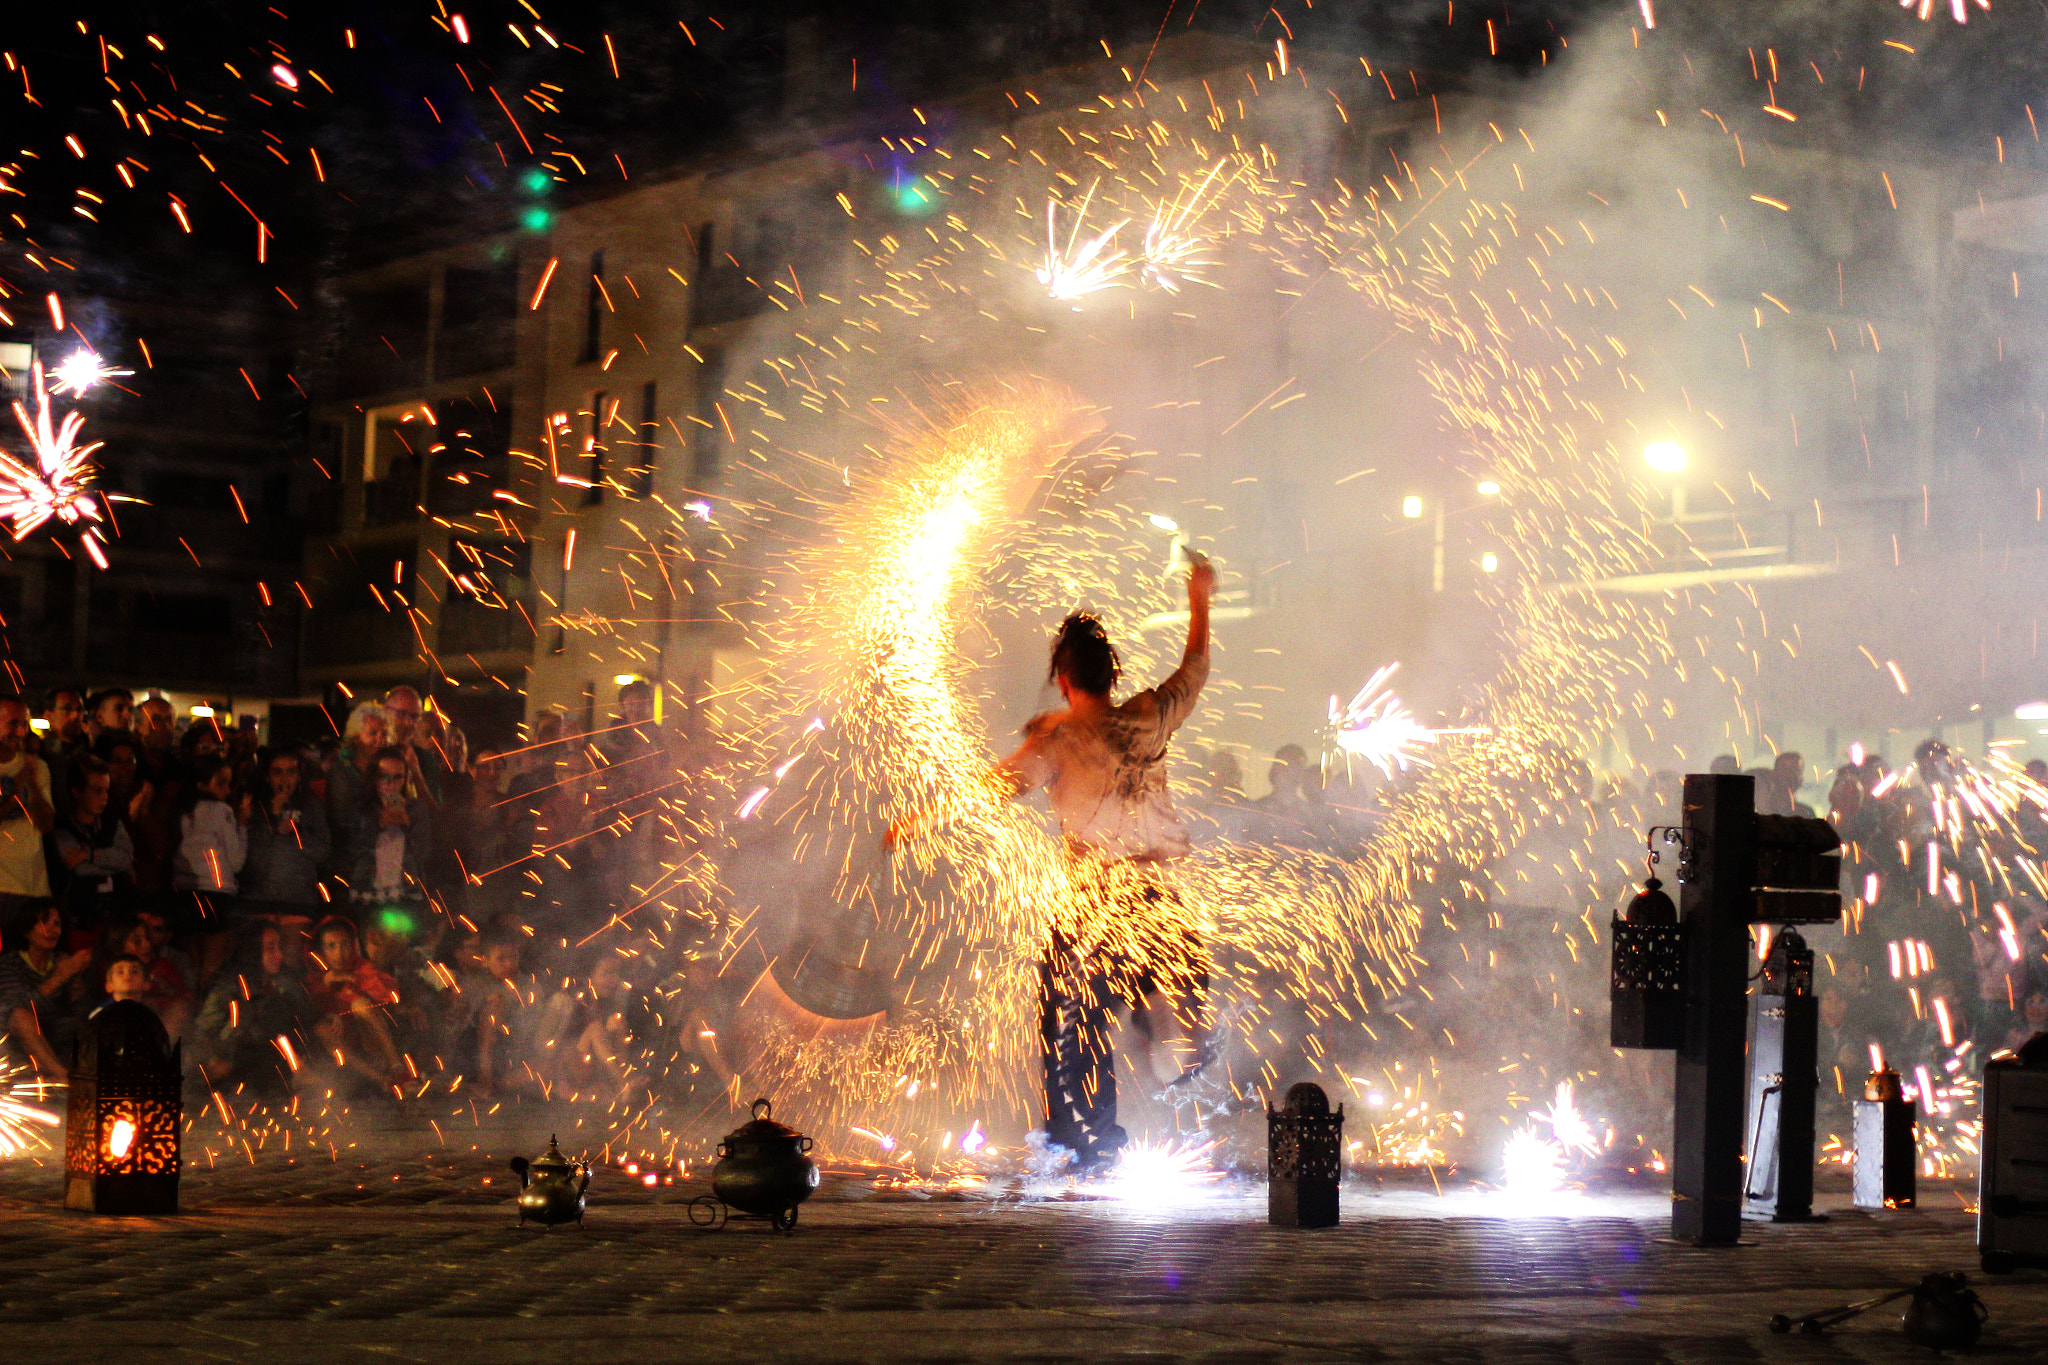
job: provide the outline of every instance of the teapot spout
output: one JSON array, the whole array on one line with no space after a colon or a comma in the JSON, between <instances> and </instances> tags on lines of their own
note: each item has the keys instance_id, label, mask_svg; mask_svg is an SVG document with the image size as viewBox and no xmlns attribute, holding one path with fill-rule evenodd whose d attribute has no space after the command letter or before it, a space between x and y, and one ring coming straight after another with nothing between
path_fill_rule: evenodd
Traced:
<instances>
[{"instance_id":1,"label":"teapot spout","mask_svg":"<svg viewBox=\"0 0 2048 1365\"><path fill-rule=\"evenodd\" d=\"M530 1164L525 1157L516 1156L511 1158L508 1164L511 1170L517 1174L520 1180L522 1190L527 1189L531 1183L529 1174Z\"/></svg>"}]
</instances>

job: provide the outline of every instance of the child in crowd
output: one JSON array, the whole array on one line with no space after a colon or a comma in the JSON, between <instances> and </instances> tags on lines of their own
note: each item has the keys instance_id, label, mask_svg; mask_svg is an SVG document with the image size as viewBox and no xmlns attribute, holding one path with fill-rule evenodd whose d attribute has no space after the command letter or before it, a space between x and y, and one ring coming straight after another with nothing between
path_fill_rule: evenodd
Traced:
<instances>
[{"instance_id":1,"label":"child in crowd","mask_svg":"<svg viewBox=\"0 0 2048 1365\"><path fill-rule=\"evenodd\" d=\"M399 1052L386 1011L398 1001L395 981L362 956L356 924L341 916L330 916L317 925L313 958L305 983L316 1017L315 1030L322 1043L349 1064L399 1088L414 1077Z\"/></svg>"},{"instance_id":2,"label":"child in crowd","mask_svg":"<svg viewBox=\"0 0 2048 1365\"><path fill-rule=\"evenodd\" d=\"M550 1085L565 1092L590 1091L603 1084L622 1096L641 1082L631 1060L635 1040L630 1018L635 1002L631 985L625 981L622 959L612 948L598 950L582 983L565 982L543 1009L534 1033L541 1043L542 1055L534 1060Z\"/></svg>"},{"instance_id":3,"label":"child in crowd","mask_svg":"<svg viewBox=\"0 0 2048 1365\"><path fill-rule=\"evenodd\" d=\"M306 1052L305 1030L314 1010L301 976L288 968L284 931L276 924L255 921L245 931L236 953L213 983L194 1027L194 1040L207 1081L215 1090L243 1083L267 1098L281 1098L290 1093L293 1074Z\"/></svg>"},{"instance_id":4,"label":"child in crowd","mask_svg":"<svg viewBox=\"0 0 2048 1365\"><path fill-rule=\"evenodd\" d=\"M219 758L217 752L197 764L194 782L178 797L178 843L172 861L172 884L181 903L196 908L196 927L201 939L201 972L208 977L231 948L232 909L247 851L246 838L230 801L235 785L234 765Z\"/></svg>"},{"instance_id":5,"label":"child in crowd","mask_svg":"<svg viewBox=\"0 0 2048 1365\"><path fill-rule=\"evenodd\" d=\"M115 921L104 928L101 944L101 957L110 973L113 965L125 957L138 962L144 974L144 989L140 998L158 1014L172 1040L181 1037L192 1019L195 1005L195 992L189 980L175 964L160 956L148 926L133 918Z\"/></svg>"},{"instance_id":6,"label":"child in crowd","mask_svg":"<svg viewBox=\"0 0 2048 1365\"><path fill-rule=\"evenodd\" d=\"M109 1004L119 1001L141 1001L147 1004L148 978L146 970L140 959L131 954L123 954L108 962L103 980L107 999L93 1010L95 1016Z\"/></svg>"},{"instance_id":7,"label":"child in crowd","mask_svg":"<svg viewBox=\"0 0 2048 1365\"><path fill-rule=\"evenodd\" d=\"M493 924L483 936L474 959L464 965L457 978L458 997L450 1016L449 1066L466 1077L485 1095L520 1089L523 1078L532 1074L520 1047L526 1032L521 1026L526 1001L517 982L522 944L518 930Z\"/></svg>"}]
</instances>

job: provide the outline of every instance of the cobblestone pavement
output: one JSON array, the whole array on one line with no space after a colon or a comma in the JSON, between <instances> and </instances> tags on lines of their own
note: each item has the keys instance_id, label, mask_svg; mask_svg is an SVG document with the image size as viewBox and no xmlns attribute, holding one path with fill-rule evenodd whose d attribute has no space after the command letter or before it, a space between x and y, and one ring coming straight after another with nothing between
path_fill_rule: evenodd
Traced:
<instances>
[{"instance_id":1,"label":"cobblestone pavement","mask_svg":"<svg viewBox=\"0 0 2048 1365\"><path fill-rule=\"evenodd\" d=\"M1809 1310L1909 1282L1930 1269L1974 1269L1970 1221L1950 1188L1927 1190L1927 1209L1876 1216L1836 1207L1825 1225L1751 1227L1742 1247L1704 1251L1663 1241L1669 1205L1658 1195L1584 1195L1510 1204L1500 1196L1399 1187L1347 1191L1343 1227L1311 1232L1269 1228L1257 1187L1224 1187L1168 1200L917 1197L844 1176L828 1182L791 1236L749 1221L710 1232L691 1227L678 1203L703 1188L692 1180L648 1191L620 1172L601 1172L586 1228L519 1230L501 1158L465 1152L290 1162L278 1155L188 1173L178 1219L95 1219L56 1208L61 1172L19 1160L0 1165L0 1334L8 1358L57 1365L147 1351L155 1358L249 1361L581 1361L600 1354L683 1361L1330 1361L1625 1365L1730 1361L1843 1362L1934 1360L1898 1335L1896 1314L1873 1314L1825 1337L1773 1337L1764 1328L1770 1312ZM1981 1356L2048 1360L2048 1289L2037 1272L1978 1283L1994 1314Z\"/></svg>"}]
</instances>

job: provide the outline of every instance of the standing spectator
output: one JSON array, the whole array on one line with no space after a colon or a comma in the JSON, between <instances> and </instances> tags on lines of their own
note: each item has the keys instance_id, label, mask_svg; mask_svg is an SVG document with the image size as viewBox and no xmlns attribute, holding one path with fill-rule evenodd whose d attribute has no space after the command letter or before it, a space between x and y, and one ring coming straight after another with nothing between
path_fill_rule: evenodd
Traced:
<instances>
[{"instance_id":1,"label":"standing spectator","mask_svg":"<svg viewBox=\"0 0 2048 1365\"><path fill-rule=\"evenodd\" d=\"M0 952L0 1031L44 1082L63 1082L69 1071L60 1058L70 1056L85 1005L93 954L89 946L67 954L59 952L66 933L59 908L46 902L27 901L16 904L4 917L4 952Z\"/></svg>"},{"instance_id":2,"label":"standing spectator","mask_svg":"<svg viewBox=\"0 0 2048 1365\"><path fill-rule=\"evenodd\" d=\"M372 788L365 793L361 805L350 814L352 863L346 877L352 896L360 906L423 902L426 898L425 867L433 847L432 818L427 801L407 795L409 768L406 751L395 744L378 751L373 761Z\"/></svg>"},{"instance_id":3,"label":"standing spectator","mask_svg":"<svg viewBox=\"0 0 2048 1365\"><path fill-rule=\"evenodd\" d=\"M1777 755L1771 772L1773 781L1781 792L1784 812L1810 818L1815 815L1815 809L1799 800L1799 795L1805 784L1806 774L1803 755L1796 751L1786 751Z\"/></svg>"},{"instance_id":4,"label":"standing spectator","mask_svg":"<svg viewBox=\"0 0 2048 1365\"><path fill-rule=\"evenodd\" d=\"M56 822L47 766L27 749L31 733L26 705L17 698L0 699L0 918L30 903L50 897L49 877L43 851L43 837Z\"/></svg>"},{"instance_id":5,"label":"standing spectator","mask_svg":"<svg viewBox=\"0 0 2048 1365\"><path fill-rule=\"evenodd\" d=\"M244 914L274 919L296 932L311 924L323 903L319 887L321 872L331 854L331 837L325 813L303 790L301 758L291 750L276 748L261 751L240 811L249 850L239 879Z\"/></svg>"},{"instance_id":6,"label":"standing spectator","mask_svg":"<svg viewBox=\"0 0 2048 1365\"><path fill-rule=\"evenodd\" d=\"M53 689L48 695L43 713L45 727L40 737L39 754L50 768L53 793L66 791L64 767L72 759L89 750L93 738L86 731L84 693L80 688L64 686Z\"/></svg>"},{"instance_id":7,"label":"standing spectator","mask_svg":"<svg viewBox=\"0 0 2048 1365\"><path fill-rule=\"evenodd\" d=\"M230 801L234 786L234 768L218 758L202 762L195 770L197 779L179 799L178 844L172 863L172 881L179 900L195 907L201 939L201 979L209 978L231 947L232 910L247 849L245 836Z\"/></svg>"},{"instance_id":8,"label":"standing spectator","mask_svg":"<svg viewBox=\"0 0 2048 1365\"><path fill-rule=\"evenodd\" d=\"M334 845L332 853L334 869L346 875L352 874L356 852L353 841L361 822L357 815L374 790L372 772L377 754L388 745L387 713L377 703L361 703L351 712L344 727L343 740L327 778L327 808Z\"/></svg>"},{"instance_id":9,"label":"standing spectator","mask_svg":"<svg viewBox=\"0 0 2048 1365\"><path fill-rule=\"evenodd\" d=\"M423 722L423 701L414 687L402 685L390 690L383 701L389 725L388 744L400 748L408 763L408 794L438 804L442 798L444 780L451 770L447 758L432 744Z\"/></svg>"},{"instance_id":10,"label":"standing spectator","mask_svg":"<svg viewBox=\"0 0 2048 1365\"><path fill-rule=\"evenodd\" d=\"M108 730L127 730L132 727L133 695L127 688L113 687L99 690L91 694L86 703L87 715L86 725L89 733L95 738Z\"/></svg>"},{"instance_id":11,"label":"standing spectator","mask_svg":"<svg viewBox=\"0 0 2048 1365\"><path fill-rule=\"evenodd\" d=\"M138 756L153 780L159 780L176 760L175 712L170 703L161 696L151 695L137 707L138 726L135 732L140 743Z\"/></svg>"},{"instance_id":12,"label":"standing spectator","mask_svg":"<svg viewBox=\"0 0 2048 1365\"><path fill-rule=\"evenodd\" d=\"M135 849L121 812L111 807L114 780L110 766L89 754L78 757L69 767L65 807L46 839L50 879L56 899L64 906L73 928L91 929L130 912Z\"/></svg>"}]
</instances>

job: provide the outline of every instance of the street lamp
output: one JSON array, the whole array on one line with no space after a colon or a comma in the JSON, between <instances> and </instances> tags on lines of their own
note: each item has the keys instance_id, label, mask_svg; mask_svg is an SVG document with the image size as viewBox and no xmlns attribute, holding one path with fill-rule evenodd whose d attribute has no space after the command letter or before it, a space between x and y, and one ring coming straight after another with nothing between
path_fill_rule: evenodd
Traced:
<instances>
[{"instance_id":1,"label":"street lamp","mask_svg":"<svg viewBox=\"0 0 2048 1365\"><path fill-rule=\"evenodd\" d=\"M1420 496L1410 495L1404 498L1402 506L1402 513L1405 518L1412 519L1417 519L1421 517L1423 512L1423 501Z\"/></svg>"}]
</instances>

